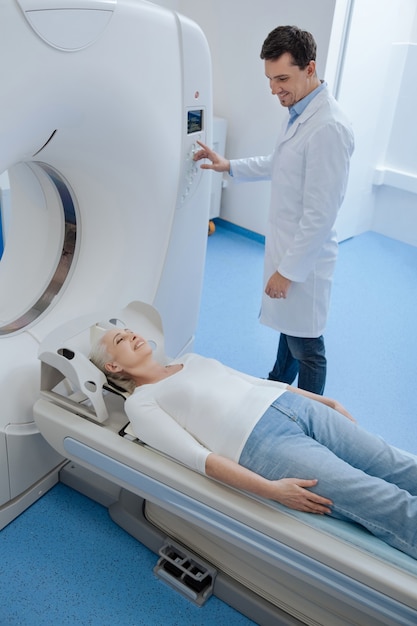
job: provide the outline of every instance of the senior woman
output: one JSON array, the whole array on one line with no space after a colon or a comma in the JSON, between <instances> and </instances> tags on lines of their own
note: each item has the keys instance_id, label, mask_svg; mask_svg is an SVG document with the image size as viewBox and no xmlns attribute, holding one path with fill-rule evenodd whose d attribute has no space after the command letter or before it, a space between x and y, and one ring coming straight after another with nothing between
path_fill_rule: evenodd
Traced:
<instances>
[{"instance_id":1,"label":"senior woman","mask_svg":"<svg viewBox=\"0 0 417 626\"><path fill-rule=\"evenodd\" d=\"M142 441L194 470L232 486L278 502L290 508L358 523L389 544L417 559L417 463L413 457L390 446L379 438L361 429L343 407L335 401L282 383L255 378L230 368L217 361L195 354L187 354L166 366L155 360L151 345L141 336L127 329L115 329L106 332L92 348L90 359L112 380L129 388L130 394L125 403L125 409L135 433Z\"/></svg>"}]
</instances>

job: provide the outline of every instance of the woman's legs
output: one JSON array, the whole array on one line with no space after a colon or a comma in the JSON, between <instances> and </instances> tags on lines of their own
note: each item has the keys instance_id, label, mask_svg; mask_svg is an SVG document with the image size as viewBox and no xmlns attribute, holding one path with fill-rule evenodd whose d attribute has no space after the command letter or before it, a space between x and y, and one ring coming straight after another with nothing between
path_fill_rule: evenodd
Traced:
<instances>
[{"instance_id":1,"label":"woman's legs","mask_svg":"<svg viewBox=\"0 0 417 626\"><path fill-rule=\"evenodd\" d=\"M417 464L413 458L387 445L383 440L363 430L343 416L321 403L309 400L297 394L286 392L277 400L256 425L242 452L239 463L270 479L293 477L305 479L318 479L318 484L312 490L333 500L332 517L357 522L388 543L417 559Z\"/></svg>"}]
</instances>

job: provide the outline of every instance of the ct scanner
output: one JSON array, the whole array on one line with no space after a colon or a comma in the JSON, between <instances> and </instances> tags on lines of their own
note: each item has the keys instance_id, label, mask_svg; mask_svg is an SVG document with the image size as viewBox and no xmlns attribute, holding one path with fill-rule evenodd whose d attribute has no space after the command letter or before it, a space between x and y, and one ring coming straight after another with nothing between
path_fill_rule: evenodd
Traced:
<instances>
[{"instance_id":1,"label":"ct scanner","mask_svg":"<svg viewBox=\"0 0 417 626\"><path fill-rule=\"evenodd\" d=\"M210 196L210 177L204 177L191 158L196 139L212 141L211 64L207 43L199 28L184 17L142 0L0 0L0 38L2 86L0 104L0 173L8 171L12 207L0 269L0 383L1 405L0 428L0 528L10 521L56 480L56 471L63 459L45 443L33 421L33 405L39 390L38 344L54 327L81 314L110 306L119 307L136 298L156 305L163 318L169 354L176 355L192 346L198 313L205 254Z\"/></svg>"},{"instance_id":2,"label":"ct scanner","mask_svg":"<svg viewBox=\"0 0 417 626\"><path fill-rule=\"evenodd\" d=\"M0 105L0 173L7 169L11 184L12 214L0 267L1 416L0 421L0 528L7 524L59 479L107 506L113 519L158 554L154 572L199 605L213 593L261 624L304 624L334 626L409 625L417 623L417 562L352 525L295 512L229 488L194 472L147 447L132 434L123 409L123 393L110 387L88 358L91 334L112 323L136 328L151 340L160 360L191 350L197 320L205 252L211 180L194 166L191 155L197 138L211 142L211 108L210 57L202 31L185 18L141 0L0 0L0 42L4 85Z\"/></svg>"}]
</instances>

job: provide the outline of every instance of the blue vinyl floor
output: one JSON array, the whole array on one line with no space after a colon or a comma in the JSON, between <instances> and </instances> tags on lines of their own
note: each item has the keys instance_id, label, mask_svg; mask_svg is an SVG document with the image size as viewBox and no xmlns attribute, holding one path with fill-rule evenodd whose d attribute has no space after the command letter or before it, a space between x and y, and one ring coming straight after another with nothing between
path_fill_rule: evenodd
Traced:
<instances>
[{"instance_id":1,"label":"blue vinyl floor","mask_svg":"<svg viewBox=\"0 0 417 626\"><path fill-rule=\"evenodd\" d=\"M63 485L59 484L0 533L0 626L163 626L248 625L254 623L213 596L200 609L155 578L151 571L158 558L113 523L104 508ZM415 330L417 303L417 248L369 232L341 244L334 285L326 342L329 367L326 395L338 398L367 429L379 434L395 445L417 454L417 410L416 377L417 334ZM266 376L274 360L278 337L276 332L260 325L257 319L261 293L263 243L219 224L214 235L209 238L206 271L199 326L194 351L222 360L229 365L262 377Z\"/></svg>"}]
</instances>

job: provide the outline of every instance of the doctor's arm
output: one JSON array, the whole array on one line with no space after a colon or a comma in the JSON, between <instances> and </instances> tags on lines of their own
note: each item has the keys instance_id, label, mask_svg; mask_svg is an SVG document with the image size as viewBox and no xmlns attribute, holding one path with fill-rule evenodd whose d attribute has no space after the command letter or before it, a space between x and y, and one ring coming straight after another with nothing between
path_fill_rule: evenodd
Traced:
<instances>
[{"instance_id":1,"label":"doctor's arm","mask_svg":"<svg viewBox=\"0 0 417 626\"><path fill-rule=\"evenodd\" d=\"M266 156L252 157L240 159L229 160L210 149L208 146L199 141L196 142L203 148L194 154L194 161L198 161L204 159L209 159L211 164L205 163L200 166L203 169L207 169L219 172L226 172L230 174L236 182L244 182L270 180L273 154Z\"/></svg>"},{"instance_id":2,"label":"doctor's arm","mask_svg":"<svg viewBox=\"0 0 417 626\"><path fill-rule=\"evenodd\" d=\"M269 480L225 457L212 453L206 458L206 472L208 476L238 489L246 491L267 499L276 501L292 509L310 513L321 514L331 513L332 501L308 490L308 488L317 485L317 479L309 480L290 478L275 480Z\"/></svg>"}]
</instances>

